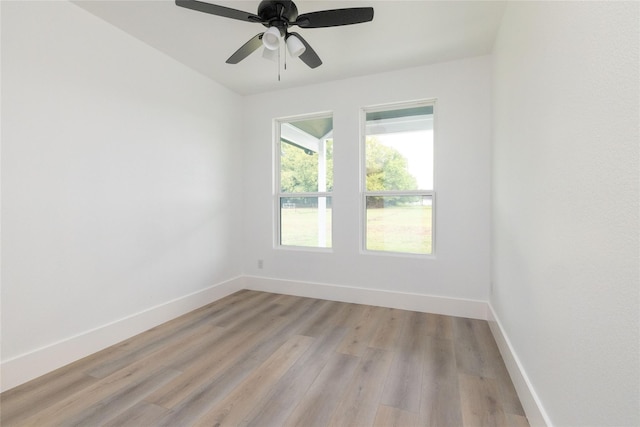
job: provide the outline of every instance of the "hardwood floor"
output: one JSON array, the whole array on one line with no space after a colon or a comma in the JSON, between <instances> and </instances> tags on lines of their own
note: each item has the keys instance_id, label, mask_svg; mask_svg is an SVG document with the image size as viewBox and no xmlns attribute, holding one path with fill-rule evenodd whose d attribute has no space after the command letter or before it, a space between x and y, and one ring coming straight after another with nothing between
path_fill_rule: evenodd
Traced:
<instances>
[{"instance_id":1,"label":"hardwood floor","mask_svg":"<svg viewBox=\"0 0 640 427\"><path fill-rule=\"evenodd\" d=\"M5 426L306 426L528 426L527 421L488 326L484 321L251 291L241 291L0 395L0 425Z\"/></svg>"}]
</instances>

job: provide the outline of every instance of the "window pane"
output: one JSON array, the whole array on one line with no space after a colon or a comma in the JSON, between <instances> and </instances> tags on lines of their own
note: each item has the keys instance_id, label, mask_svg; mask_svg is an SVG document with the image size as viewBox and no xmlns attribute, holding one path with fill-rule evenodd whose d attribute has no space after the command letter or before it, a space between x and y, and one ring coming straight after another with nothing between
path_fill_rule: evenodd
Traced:
<instances>
[{"instance_id":1,"label":"window pane","mask_svg":"<svg viewBox=\"0 0 640 427\"><path fill-rule=\"evenodd\" d=\"M366 117L366 144L365 148L366 168L366 191L384 191L433 190L433 106L418 107L374 112L367 112Z\"/></svg>"},{"instance_id":2,"label":"window pane","mask_svg":"<svg viewBox=\"0 0 640 427\"><path fill-rule=\"evenodd\" d=\"M366 249L376 251L399 252L421 254L432 254L432 196L366 196Z\"/></svg>"},{"instance_id":3,"label":"window pane","mask_svg":"<svg viewBox=\"0 0 640 427\"><path fill-rule=\"evenodd\" d=\"M333 190L333 147L332 132L333 126L332 117L325 117L281 123L280 128L281 139L280 144L280 182L281 192L286 193L324 192Z\"/></svg>"},{"instance_id":4,"label":"window pane","mask_svg":"<svg viewBox=\"0 0 640 427\"><path fill-rule=\"evenodd\" d=\"M331 197L281 197L280 202L281 235L279 244L289 246L299 246L329 248L331 247L331 226L332 220Z\"/></svg>"}]
</instances>

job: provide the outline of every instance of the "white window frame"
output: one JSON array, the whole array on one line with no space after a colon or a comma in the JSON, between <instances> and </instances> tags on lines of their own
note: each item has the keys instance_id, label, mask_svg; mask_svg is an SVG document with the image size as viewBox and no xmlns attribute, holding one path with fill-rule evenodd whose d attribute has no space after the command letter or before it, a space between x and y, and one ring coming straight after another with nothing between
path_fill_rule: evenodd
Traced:
<instances>
[{"instance_id":1,"label":"white window frame","mask_svg":"<svg viewBox=\"0 0 640 427\"><path fill-rule=\"evenodd\" d=\"M333 243L331 247L313 246L282 245L281 240L281 198L287 198L298 197L302 198L307 197L319 197L331 198L333 207L333 197L331 191L304 192L296 193L285 193L281 192L281 156L282 124L294 121L309 120L331 117L333 120L333 111L322 112L304 115L286 117L274 119L273 124L273 140L274 172L273 176L274 192L274 217L275 221L273 241L275 249L281 249L320 252L332 252ZM333 129L328 134L319 139L321 144L333 138ZM320 236L324 231L323 227L321 231L321 228L323 223L320 219L318 224ZM318 185L322 181L326 186L326 179L321 179L322 173L319 172ZM333 242L333 221L332 221L330 233ZM323 162L319 158L319 168Z\"/></svg>"},{"instance_id":2,"label":"white window frame","mask_svg":"<svg viewBox=\"0 0 640 427\"><path fill-rule=\"evenodd\" d=\"M436 159L437 147L437 99L428 99L375 105L361 108L360 115L360 189L361 193L360 202L360 254L426 258L435 258L436 252L436 175L437 163ZM366 186L366 144L367 132L366 128L367 122L366 117L368 113L415 107L433 106L433 174L433 190L409 190L387 191L367 191ZM431 253L425 254L406 252L371 250L367 249L367 197L374 196L420 196L431 197L432 208L431 227Z\"/></svg>"}]
</instances>

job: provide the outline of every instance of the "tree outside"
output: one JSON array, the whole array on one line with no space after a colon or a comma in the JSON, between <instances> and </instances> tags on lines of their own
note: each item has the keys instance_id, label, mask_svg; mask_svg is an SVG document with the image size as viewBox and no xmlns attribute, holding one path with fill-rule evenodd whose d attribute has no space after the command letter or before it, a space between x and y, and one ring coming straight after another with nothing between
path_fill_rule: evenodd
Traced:
<instances>
[{"instance_id":1,"label":"tree outside","mask_svg":"<svg viewBox=\"0 0 640 427\"><path fill-rule=\"evenodd\" d=\"M286 142L281 142L281 192L286 193L317 192L319 187L318 182L318 170L319 156L317 152L312 152ZM330 192L333 188L333 140L326 140L326 191Z\"/></svg>"},{"instance_id":2,"label":"tree outside","mask_svg":"<svg viewBox=\"0 0 640 427\"><path fill-rule=\"evenodd\" d=\"M417 179L408 171L408 163L406 158L397 150L382 144L376 137L368 137L366 141L366 191L389 191L398 190L402 191L418 189ZM411 198L403 197L399 198L391 197L379 197L373 196L367 198L367 208L373 208L387 206L393 206L408 202L417 202L418 198Z\"/></svg>"},{"instance_id":3,"label":"tree outside","mask_svg":"<svg viewBox=\"0 0 640 427\"><path fill-rule=\"evenodd\" d=\"M366 141L366 191L414 190L418 188L416 177L409 173L407 160L397 149L383 145L376 137L368 137ZM281 147L281 192L286 193L318 192L318 154L291 144L282 142ZM326 144L326 191L333 191L333 140L328 140Z\"/></svg>"}]
</instances>

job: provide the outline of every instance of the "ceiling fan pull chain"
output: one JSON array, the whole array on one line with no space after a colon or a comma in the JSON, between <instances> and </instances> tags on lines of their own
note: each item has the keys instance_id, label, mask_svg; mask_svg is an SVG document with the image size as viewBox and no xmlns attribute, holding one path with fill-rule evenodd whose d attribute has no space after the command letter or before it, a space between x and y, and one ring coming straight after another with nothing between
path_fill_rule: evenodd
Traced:
<instances>
[{"instance_id":1,"label":"ceiling fan pull chain","mask_svg":"<svg viewBox=\"0 0 640 427\"><path fill-rule=\"evenodd\" d=\"M280 54L281 56L280 50L281 52L280 46L278 46L278 79L279 83L281 81L280 66Z\"/></svg>"}]
</instances>

